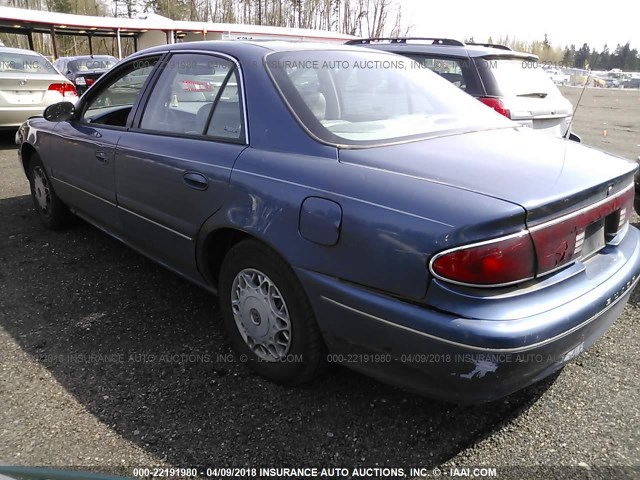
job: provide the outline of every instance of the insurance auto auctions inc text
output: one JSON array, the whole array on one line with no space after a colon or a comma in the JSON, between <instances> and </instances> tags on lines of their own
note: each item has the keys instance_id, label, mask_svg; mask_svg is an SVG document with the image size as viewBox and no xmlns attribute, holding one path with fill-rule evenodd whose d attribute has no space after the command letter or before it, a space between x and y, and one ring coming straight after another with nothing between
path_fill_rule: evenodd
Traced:
<instances>
[{"instance_id":1,"label":"insurance auto auctions inc text","mask_svg":"<svg viewBox=\"0 0 640 480\"><path fill-rule=\"evenodd\" d=\"M301 468L285 467L269 467L267 468L252 468L247 472L233 472L226 469L208 469L208 476L219 478L236 476L241 473L248 474L242 476L259 479L264 478L276 478L280 479L297 478L313 478L342 479L361 478L374 479L407 478L411 479L428 477L435 478L443 476L448 477L489 478L498 476L495 468L452 468L448 469L416 467L400 467L396 468L390 467L355 467L351 468L341 467L322 468L310 467Z\"/></svg>"}]
</instances>

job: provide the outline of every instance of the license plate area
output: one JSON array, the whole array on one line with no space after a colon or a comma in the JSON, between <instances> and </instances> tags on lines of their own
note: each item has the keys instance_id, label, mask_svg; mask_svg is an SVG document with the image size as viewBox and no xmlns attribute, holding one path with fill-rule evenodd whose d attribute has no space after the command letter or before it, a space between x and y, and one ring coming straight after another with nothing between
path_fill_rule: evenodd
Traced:
<instances>
[{"instance_id":1,"label":"license plate area","mask_svg":"<svg viewBox=\"0 0 640 480\"><path fill-rule=\"evenodd\" d=\"M604 218L586 226L584 233L584 242L582 246L582 251L581 255L582 259L586 259L595 254L604 247L606 243L605 238L605 220Z\"/></svg>"},{"instance_id":2,"label":"license plate area","mask_svg":"<svg viewBox=\"0 0 640 480\"><path fill-rule=\"evenodd\" d=\"M20 91L13 91L7 92L7 98L11 103L16 104L35 104L41 101L42 96L41 92L26 90Z\"/></svg>"}]
</instances>

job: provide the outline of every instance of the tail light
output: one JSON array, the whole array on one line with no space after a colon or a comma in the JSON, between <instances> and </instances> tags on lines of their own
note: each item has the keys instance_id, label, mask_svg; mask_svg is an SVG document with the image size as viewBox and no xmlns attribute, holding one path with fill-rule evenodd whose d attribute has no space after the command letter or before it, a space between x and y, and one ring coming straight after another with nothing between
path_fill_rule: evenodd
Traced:
<instances>
[{"instance_id":1,"label":"tail light","mask_svg":"<svg viewBox=\"0 0 640 480\"><path fill-rule=\"evenodd\" d=\"M519 282L535 277L535 253L533 244L529 234L526 230L517 234L493 241L484 242L445 252L434 257L431 263L431 270L436 277L462 284L488 286L502 286Z\"/></svg>"},{"instance_id":2,"label":"tail light","mask_svg":"<svg viewBox=\"0 0 640 480\"><path fill-rule=\"evenodd\" d=\"M95 81L95 79L87 78L86 79L86 84L87 86L91 86Z\"/></svg>"},{"instance_id":3,"label":"tail light","mask_svg":"<svg viewBox=\"0 0 640 480\"><path fill-rule=\"evenodd\" d=\"M478 99L484 104L495 110L495 111L508 118L511 118L511 114L509 109L507 109L504 103L500 98L490 97L479 97Z\"/></svg>"},{"instance_id":4,"label":"tail light","mask_svg":"<svg viewBox=\"0 0 640 480\"><path fill-rule=\"evenodd\" d=\"M73 84L69 83L54 83L49 85L48 90L51 91L56 91L60 93L64 97L72 97L77 96L77 92Z\"/></svg>"},{"instance_id":5,"label":"tail light","mask_svg":"<svg viewBox=\"0 0 640 480\"><path fill-rule=\"evenodd\" d=\"M614 237L626 227L633 210L634 190L631 186L621 192L580 210L522 232L497 239L456 248L438 254L431 260L430 269L434 277L455 283L472 286L496 287L515 284L547 274L591 253L595 253L606 240ZM585 242L590 239L590 235L602 235L602 244L596 242L592 245L593 251L584 251Z\"/></svg>"}]
</instances>

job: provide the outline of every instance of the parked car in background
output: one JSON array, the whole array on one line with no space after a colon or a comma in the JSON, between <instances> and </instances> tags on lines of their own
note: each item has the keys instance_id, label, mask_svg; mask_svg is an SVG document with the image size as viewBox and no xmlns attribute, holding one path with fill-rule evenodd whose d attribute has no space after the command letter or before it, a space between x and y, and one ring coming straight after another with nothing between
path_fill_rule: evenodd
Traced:
<instances>
[{"instance_id":1,"label":"parked car in background","mask_svg":"<svg viewBox=\"0 0 640 480\"><path fill-rule=\"evenodd\" d=\"M78 98L76 89L72 83L58 72L43 56L35 52L28 50L0 47L0 128L16 128L31 116L41 115L45 108L51 104L66 100L73 102Z\"/></svg>"},{"instance_id":2,"label":"parked car in background","mask_svg":"<svg viewBox=\"0 0 640 480\"><path fill-rule=\"evenodd\" d=\"M633 205L634 163L570 142L539 134L497 114L419 64L388 53L355 47L305 43L218 41L161 46L134 54L109 71L74 105L65 101L48 108L44 117L27 121L16 139L38 217L48 229L63 228L74 213L218 296L223 321L233 347L253 370L273 381L294 385L312 379L326 361L341 363L385 381L441 399L462 403L489 401L516 391L553 373L596 342L619 316L640 276L640 233L628 223ZM142 80L127 104L106 105L103 100L133 76Z\"/></svg>"},{"instance_id":3,"label":"parked car in background","mask_svg":"<svg viewBox=\"0 0 640 480\"><path fill-rule=\"evenodd\" d=\"M621 80L617 78L609 77L605 79L604 87L609 88L617 88L621 86Z\"/></svg>"},{"instance_id":4,"label":"parked car in background","mask_svg":"<svg viewBox=\"0 0 640 480\"><path fill-rule=\"evenodd\" d=\"M573 113L573 106L561 93L538 63L538 57L532 54L517 52L503 45L471 43L465 43L457 40L444 38L404 38L380 39L375 38L348 41L348 45L356 45L404 55L416 61L426 68L430 69L501 114L521 124L557 137L563 137L569 127Z\"/></svg>"},{"instance_id":5,"label":"parked car in background","mask_svg":"<svg viewBox=\"0 0 640 480\"><path fill-rule=\"evenodd\" d=\"M626 88L640 88L640 78L631 78L624 80L620 85L621 87Z\"/></svg>"},{"instance_id":6,"label":"parked car in background","mask_svg":"<svg viewBox=\"0 0 640 480\"><path fill-rule=\"evenodd\" d=\"M631 78L622 82L621 86L625 88L640 88L640 78Z\"/></svg>"},{"instance_id":7,"label":"parked car in background","mask_svg":"<svg viewBox=\"0 0 640 480\"><path fill-rule=\"evenodd\" d=\"M570 76L566 74L559 68L548 68L544 70L549 77L556 85L568 85L570 82Z\"/></svg>"},{"instance_id":8,"label":"parked car in background","mask_svg":"<svg viewBox=\"0 0 640 480\"><path fill-rule=\"evenodd\" d=\"M101 76L119 61L114 57L106 55L90 55L88 56L62 57L54 62L54 66L64 75L73 82L80 95Z\"/></svg>"}]
</instances>

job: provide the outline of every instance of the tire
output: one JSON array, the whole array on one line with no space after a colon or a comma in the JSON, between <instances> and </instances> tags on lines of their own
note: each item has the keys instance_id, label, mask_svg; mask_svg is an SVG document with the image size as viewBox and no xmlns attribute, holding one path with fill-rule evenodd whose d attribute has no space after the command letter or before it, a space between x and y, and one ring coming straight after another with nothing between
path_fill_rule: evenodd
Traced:
<instances>
[{"instance_id":1,"label":"tire","mask_svg":"<svg viewBox=\"0 0 640 480\"><path fill-rule=\"evenodd\" d=\"M56 194L51 183L50 179L42 162L38 155L34 153L29 160L28 169L31 195L37 215L42 223L47 229L58 230L69 226L72 222L73 216L66 205L62 202Z\"/></svg>"},{"instance_id":2,"label":"tire","mask_svg":"<svg viewBox=\"0 0 640 480\"><path fill-rule=\"evenodd\" d=\"M219 302L224 324L233 348L240 356L240 360L260 375L272 381L287 385L296 385L311 381L326 365L326 350L309 301L300 283L291 269L281 257L268 247L255 240L244 240L232 248L226 255L220 268L219 283Z\"/></svg>"}]
</instances>

